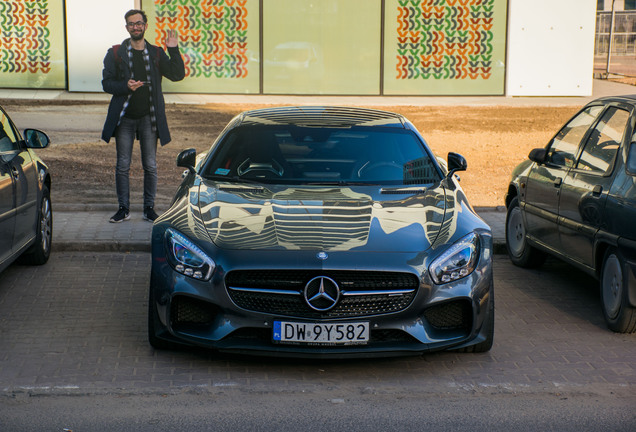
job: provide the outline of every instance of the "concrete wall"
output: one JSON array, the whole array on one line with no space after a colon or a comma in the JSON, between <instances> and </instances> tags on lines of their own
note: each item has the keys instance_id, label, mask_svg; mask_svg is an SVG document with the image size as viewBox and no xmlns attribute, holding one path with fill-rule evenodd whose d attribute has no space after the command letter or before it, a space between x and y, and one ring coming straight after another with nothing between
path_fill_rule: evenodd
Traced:
<instances>
[{"instance_id":1,"label":"concrete wall","mask_svg":"<svg viewBox=\"0 0 636 432\"><path fill-rule=\"evenodd\" d=\"M508 0L508 29L505 92L507 96L586 96L592 94L596 0ZM66 0L69 91L101 91L101 74L104 55L109 47L128 37L124 25L123 13L129 9L140 6L139 0L109 0L108 7L104 9L102 0Z\"/></svg>"},{"instance_id":2,"label":"concrete wall","mask_svg":"<svg viewBox=\"0 0 636 432\"><path fill-rule=\"evenodd\" d=\"M115 44L119 43L128 36L125 26L124 15L126 11L135 8L137 2L133 0L108 0L108 7L103 7L103 2L99 0L66 0L67 46L68 83L69 91L85 92L102 91L101 78L104 57L108 48Z\"/></svg>"},{"instance_id":3,"label":"concrete wall","mask_svg":"<svg viewBox=\"0 0 636 432\"><path fill-rule=\"evenodd\" d=\"M511 96L587 96L592 94L596 5L596 0L509 0L508 19L507 66L506 95Z\"/></svg>"}]
</instances>

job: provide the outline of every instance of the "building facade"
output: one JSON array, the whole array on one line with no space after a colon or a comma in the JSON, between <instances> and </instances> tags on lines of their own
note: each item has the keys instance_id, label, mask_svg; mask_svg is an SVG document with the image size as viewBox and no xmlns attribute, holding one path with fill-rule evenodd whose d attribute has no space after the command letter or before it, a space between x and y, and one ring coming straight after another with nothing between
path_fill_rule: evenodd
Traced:
<instances>
[{"instance_id":1,"label":"building facade","mask_svg":"<svg viewBox=\"0 0 636 432\"><path fill-rule=\"evenodd\" d=\"M127 38L123 15L130 8L143 8L148 15L150 24L145 37L152 43L163 45L167 28L177 28L187 73L183 82L165 84L165 91L183 93L345 95L590 95L593 75L595 12L599 2L591 0L378 0L0 0L0 88L49 88L88 92L100 92L102 61L107 49Z\"/></svg>"}]
</instances>

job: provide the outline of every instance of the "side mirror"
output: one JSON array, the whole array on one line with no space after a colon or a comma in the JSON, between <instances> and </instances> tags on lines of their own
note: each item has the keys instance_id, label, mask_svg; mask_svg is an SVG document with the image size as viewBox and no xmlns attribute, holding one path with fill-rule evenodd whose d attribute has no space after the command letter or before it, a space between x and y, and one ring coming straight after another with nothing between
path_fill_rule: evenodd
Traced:
<instances>
[{"instance_id":1,"label":"side mirror","mask_svg":"<svg viewBox=\"0 0 636 432\"><path fill-rule=\"evenodd\" d=\"M43 132L39 130L33 129L26 129L24 132L25 141L28 148L44 148L48 146L50 142L49 136Z\"/></svg>"},{"instance_id":2,"label":"side mirror","mask_svg":"<svg viewBox=\"0 0 636 432\"><path fill-rule=\"evenodd\" d=\"M461 155L453 152L449 152L447 160L448 160L447 167L448 165L448 177L452 176L456 171L465 171L467 168L467 162L465 158Z\"/></svg>"},{"instance_id":3,"label":"side mirror","mask_svg":"<svg viewBox=\"0 0 636 432\"><path fill-rule=\"evenodd\" d=\"M178 167L184 167L188 169L191 173L195 172L196 158L196 151L193 147L182 151L178 154L176 162Z\"/></svg>"},{"instance_id":4,"label":"side mirror","mask_svg":"<svg viewBox=\"0 0 636 432\"><path fill-rule=\"evenodd\" d=\"M547 153L545 148L536 148L532 150L531 150L528 157L531 161L535 162L540 164L545 163Z\"/></svg>"}]
</instances>

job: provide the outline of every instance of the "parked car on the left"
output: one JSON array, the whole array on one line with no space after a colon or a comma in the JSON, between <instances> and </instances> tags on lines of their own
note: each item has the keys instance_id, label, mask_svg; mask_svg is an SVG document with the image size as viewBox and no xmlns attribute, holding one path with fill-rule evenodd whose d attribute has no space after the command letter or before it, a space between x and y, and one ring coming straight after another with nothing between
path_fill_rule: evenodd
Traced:
<instances>
[{"instance_id":1,"label":"parked car on the left","mask_svg":"<svg viewBox=\"0 0 636 432\"><path fill-rule=\"evenodd\" d=\"M17 259L26 264L39 265L46 263L50 255L52 236L52 213L50 193L51 189L51 177L48 167L35 153L32 149L46 148L51 141L44 132L34 129L26 129L22 136L2 107L0 107L0 272Z\"/></svg>"}]
</instances>

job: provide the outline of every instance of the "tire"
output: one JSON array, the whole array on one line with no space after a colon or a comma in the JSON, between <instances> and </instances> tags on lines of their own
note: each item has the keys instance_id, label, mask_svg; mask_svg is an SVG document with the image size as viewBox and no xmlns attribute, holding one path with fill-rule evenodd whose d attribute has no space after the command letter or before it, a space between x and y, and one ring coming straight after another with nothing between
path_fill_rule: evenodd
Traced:
<instances>
[{"instance_id":1,"label":"tire","mask_svg":"<svg viewBox=\"0 0 636 432\"><path fill-rule=\"evenodd\" d=\"M159 322L159 317L158 317L154 300L154 297L152 293L152 287L150 290L148 305L148 338L150 345L154 348L158 350L176 350L182 347L181 345L173 342L163 340L157 337L156 329L157 329L156 323Z\"/></svg>"},{"instance_id":2,"label":"tire","mask_svg":"<svg viewBox=\"0 0 636 432\"><path fill-rule=\"evenodd\" d=\"M515 196L510 203L507 210L505 230L506 243L508 254L514 265L525 268L535 268L540 266L545 262L546 254L527 244L526 229L518 200Z\"/></svg>"},{"instance_id":3,"label":"tire","mask_svg":"<svg viewBox=\"0 0 636 432\"><path fill-rule=\"evenodd\" d=\"M50 192L47 186L43 186L42 191L42 196L38 213L38 219L36 227L36 236L35 243L28 249L24 253L20 258L20 263L31 265L44 265L48 260L51 252L53 229L53 215L50 196Z\"/></svg>"},{"instance_id":4,"label":"tire","mask_svg":"<svg viewBox=\"0 0 636 432\"><path fill-rule=\"evenodd\" d=\"M628 296L629 286L625 261L620 253L614 249L609 249L606 253L603 262L600 278L600 283L601 303L605 320L609 329L615 332L622 333L632 333L636 331L636 309L629 304Z\"/></svg>"}]
</instances>

